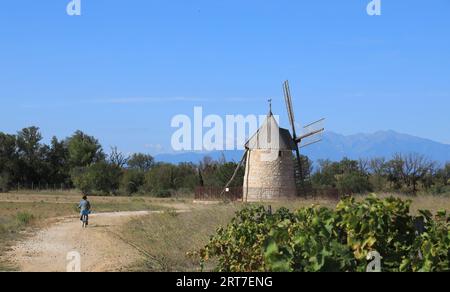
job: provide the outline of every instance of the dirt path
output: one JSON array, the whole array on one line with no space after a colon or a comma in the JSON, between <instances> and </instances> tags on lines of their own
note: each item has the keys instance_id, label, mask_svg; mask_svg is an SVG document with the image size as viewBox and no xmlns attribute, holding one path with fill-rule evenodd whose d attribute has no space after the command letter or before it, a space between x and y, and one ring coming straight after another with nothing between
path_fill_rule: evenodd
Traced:
<instances>
[{"instance_id":1,"label":"dirt path","mask_svg":"<svg viewBox=\"0 0 450 292\"><path fill-rule=\"evenodd\" d=\"M91 214L89 229L82 229L79 218L73 217L60 218L47 228L41 230L24 241L17 244L7 255L8 260L16 265L21 271L38 272L66 272L69 261L66 259L68 252L77 251L81 257L81 271L86 272L120 271L142 258L143 254L130 243L123 241L115 231L119 227L128 222L132 217L161 213L161 211L141 211L137 212L124 212ZM184 212L187 210L180 210L177 212Z\"/></svg>"}]
</instances>

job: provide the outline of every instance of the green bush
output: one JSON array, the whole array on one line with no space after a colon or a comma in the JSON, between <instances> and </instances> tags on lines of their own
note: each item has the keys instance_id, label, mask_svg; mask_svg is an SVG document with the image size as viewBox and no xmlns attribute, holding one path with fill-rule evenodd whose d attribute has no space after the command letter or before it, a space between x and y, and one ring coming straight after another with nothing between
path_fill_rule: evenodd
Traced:
<instances>
[{"instance_id":1,"label":"green bush","mask_svg":"<svg viewBox=\"0 0 450 292\"><path fill-rule=\"evenodd\" d=\"M16 214L16 219L19 224L19 225L23 225L25 226L29 224L34 218L34 215L31 214L26 212L20 212Z\"/></svg>"},{"instance_id":2,"label":"green bush","mask_svg":"<svg viewBox=\"0 0 450 292\"><path fill-rule=\"evenodd\" d=\"M351 198L346 198L339 203L336 210L314 207L298 209L294 214L283 208L271 215L262 207L248 207L239 212L227 227L218 229L217 234L212 237L210 241L198 254L203 264L212 258L216 258L218 263L216 270L231 272L268 271L323 272L327 271L360 272L365 271L368 264L367 257L370 252L377 251L382 257L382 270L391 272L402 271L450 271L450 245L449 218L445 212L438 213L434 218L430 212L422 210L419 216L409 215L410 202L394 198L382 199L370 197L360 203Z\"/></svg>"},{"instance_id":3,"label":"green bush","mask_svg":"<svg viewBox=\"0 0 450 292\"><path fill-rule=\"evenodd\" d=\"M152 193L152 195L158 198L168 198L172 196L172 191L170 190L162 189L160 190L154 190Z\"/></svg>"},{"instance_id":4,"label":"green bush","mask_svg":"<svg viewBox=\"0 0 450 292\"><path fill-rule=\"evenodd\" d=\"M0 173L0 192L5 192L5 193L9 191L9 186L10 182L9 175L6 173Z\"/></svg>"},{"instance_id":5,"label":"green bush","mask_svg":"<svg viewBox=\"0 0 450 292\"><path fill-rule=\"evenodd\" d=\"M437 183L431 187L429 191L434 195L438 195L449 194L450 192L450 186L442 184L443 183Z\"/></svg>"},{"instance_id":6,"label":"green bush","mask_svg":"<svg viewBox=\"0 0 450 292\"><path fill-rule=\"evenodd\" d=\"M87 167L81 168L75 168L72 172L72 180L75 186L85 194L91 194L95 191L105 195L115 194L119 188L120 181L122 173L120 168L108 163L104 162L98 162Z\"/></svg>"},{"instance_id":7,"label":"green bush","mask_svg":"<svg viewBox=\"0 0 450 292\"><path fill-rule=\"evenodd\" d=\"M139 191L142 187L144 184L145 175L143 171L132 169L124 171L123 175L120 181L120 189L121 193L123 193L127 195L132 195L139 192Z\"/></svg>"},{"instance_id":8,"label":"green bush","mask_svg":"<svg viewBox=\"0 0 450 292\"><path fill-rule=\"evenodd\" d=\"M350 194L360 194L370 192L372 191L372 186L367 177L359 173L344 173L344 174L336 176L337 182L337 187L339 194L343 195Z\"/></svg>"}]
</instances>

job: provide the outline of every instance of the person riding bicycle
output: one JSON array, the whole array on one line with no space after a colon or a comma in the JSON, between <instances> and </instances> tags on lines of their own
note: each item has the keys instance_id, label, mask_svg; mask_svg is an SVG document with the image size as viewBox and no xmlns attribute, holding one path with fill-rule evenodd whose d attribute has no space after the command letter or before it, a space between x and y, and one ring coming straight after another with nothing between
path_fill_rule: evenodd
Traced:
<instances>
[{"instance_id":1,"label":"person riding bicycle","mask_svg":"<svg viewBox=\"0 0 450 292\"><path fill-rule=\"evenodd\" d=\"M83 221L83 216L89 216L91 208L90 202L87 200L87 196L85 195L84 195L78 206L78 209L80 209L80 221Z\"/></svg>"}]
</instances>

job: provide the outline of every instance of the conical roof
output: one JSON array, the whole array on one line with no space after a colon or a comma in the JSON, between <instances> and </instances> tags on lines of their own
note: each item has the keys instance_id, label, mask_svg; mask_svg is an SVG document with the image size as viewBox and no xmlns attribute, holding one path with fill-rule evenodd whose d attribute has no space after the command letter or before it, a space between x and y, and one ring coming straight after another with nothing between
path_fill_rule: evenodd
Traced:
<instances>
[{"instance_id":1,"label":"conical roof","mask_svg":"<svg viewBox=\"0 0 450 292\"><path fill-rule=\"evenodd\" d=\"M270 112L262 126L259 129L247 142L245 145L245 148L251 150L257 149L266 150L295 150L296 146L290 133L288 129L280 128L276 120L271 112Z\"/></svg>"}]
</instances>

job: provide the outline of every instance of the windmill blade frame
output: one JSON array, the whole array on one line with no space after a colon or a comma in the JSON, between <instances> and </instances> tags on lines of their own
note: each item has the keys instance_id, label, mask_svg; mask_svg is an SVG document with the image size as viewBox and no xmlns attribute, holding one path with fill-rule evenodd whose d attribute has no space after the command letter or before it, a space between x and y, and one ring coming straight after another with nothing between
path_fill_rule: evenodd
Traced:
<instances>
[{"instance_id":1,"label":"windmill blade frame","mask_svg":"<svg viewBox=\"0 0 450 292\"><path fill-rule=\"evenodd\" d=\"M311 145L321 142L323 139L318 139L320 140L313 141L308 143L304 145L300 145L300 147L298 148L302 149Z\"/></svg>"},{"instance_id":2,"label":"windmill blade frame","mask_svg":"<svg viewBox=\"0 0 450 292\"><path fill-rule=\"evenodd\" d=\"M300 185L301 193L305 195L305 197L307 196L304 181L305 178L302 164L300 152L298 144L296 140L296 135L295 120L290 89L289 82L290 81L286 80L283 85L283 88L286 106L288 114L288 116L292 129L292 133L293 139L295 146L296 157L298 170L298 177Z\"/></svg>"},{"instance_id":3,"label":"windmill blade frame","mask_svg":"<svg viewBox=\"0 0 450 292\"><path fill-rule=\"evenodd\" d=\"M283 87L285 102L287 109L287 110L289 121L291 125L293 133L293 137L295 138L296 134L295 124L295 120L292 102L292 99L290 90L289 81L285 81L283 85Z\"/></svg>"}]
</instances>

